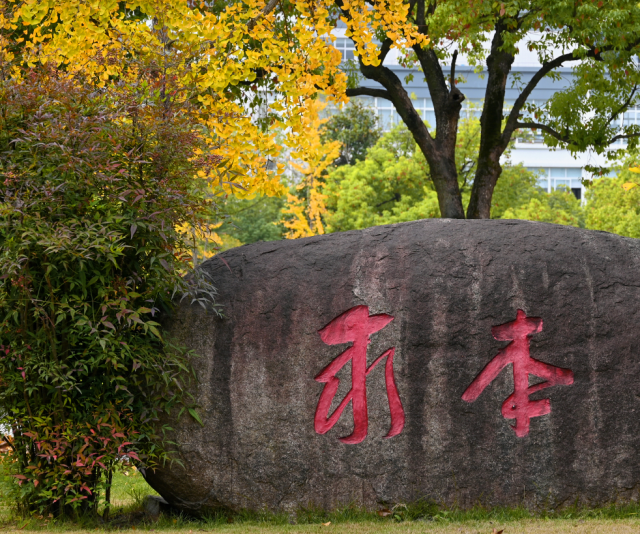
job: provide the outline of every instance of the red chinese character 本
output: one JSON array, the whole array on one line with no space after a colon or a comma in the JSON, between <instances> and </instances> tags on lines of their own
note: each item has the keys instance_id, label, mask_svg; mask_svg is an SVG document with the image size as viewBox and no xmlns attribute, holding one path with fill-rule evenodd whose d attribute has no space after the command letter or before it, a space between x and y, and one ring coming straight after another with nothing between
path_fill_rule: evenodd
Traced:
<instances>
[{"instance_id":1,"label":"red chinese character \u672c","mask_svg":"<svg viewBox=\"0 0 640 534\"><path fill-rule=\"evenodd\" d=\"M368 417L366 387L366 376L386 357L385 371L386 389L391 415L391 428L385 437L389 438L399 434L404 427L405 415L395 382L393 367L393 358L396 348L389 348L367 368L367 348L372 334L381 330L393 320L392 316L384 314L369 316L369 310L367 306L360 305L350 309L333 320L319 332L323 342L329 345L334 345L352 342L352 346L343 352L316 376L315 380L325 384L316 409L314 424L317 433L324 434L332 428L340 417L348 403L352 402L354 426L352 434L338 439L347 444L356 444L362 442L368 434ZM335 375L351 360L352 387L330 417L329 411L340 382Z\"/></svg>"},{"instance_id":2,"label":"red chinese character \u672c","mask_svg":"<svg viewBox=\"0 0 640 534\"><path fill-rule=\"evenodd\" d=\"M530 418L549 414L551 410L550 399L530 400L529 395L553 385L571 385L574 379L572 370L550 365L530 357L530 336L541 331L543 323L541 318L527 317L523 310L517 310L517 320L492 328L492 333L495 339L503 341L512 341L507 346L499 351L498 355L493 358L474 380L462 395L462 399L468 402L474 402L482 392L508 364L513 364L514 392L502 404L502 415L507 419L516 419L516 424L512 427L519 438L529 434ZM544 379L544 382L529 387L529 375L534 375Z\"/></svg>"}]
</instances>

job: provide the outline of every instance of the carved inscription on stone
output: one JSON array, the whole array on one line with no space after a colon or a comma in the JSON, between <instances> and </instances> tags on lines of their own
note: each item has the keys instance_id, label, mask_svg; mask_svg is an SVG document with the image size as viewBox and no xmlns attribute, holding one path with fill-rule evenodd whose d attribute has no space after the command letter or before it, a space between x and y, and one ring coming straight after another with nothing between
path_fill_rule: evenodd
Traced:
<instances>
[{"instance_id":1,"label":"carved inscription on stone","mask_svg":"<svg viewBox=\"0 0 640 534\"><path fill-rule=\"evenodd\" d=\"M350 309L334 319L319 332L323 342L330 345L354 343L337 357L315 377L315 380L325 384L318 403L315 415L315 431L320 434L325 434L335 425L348 403L352 403L354 426L353 432L348 436L339 438L344 444L358 444L366 438L368 430L368 418L366 384L366 378L379 362L386 358L385 369L386 388L391 416L391 426L386 438L396 436L402 431L405 421L405 414L395 381L393 366L393 359L395 348L388 349L367 368L367 348L372 334L381 330L394 319L391 315L382 314L369 316L369 307L361 305ZM335 376L349 362L351 362L352 387L330 417L329 411L339 385L339 379Z\"/></svg>"},{"instance_id":2,"label":"carved inscription on stone","mask_svg":"<svg viewBox=\"0 0 640 534\"><path fill-rule=\"evenodd\" d=\"M551 410L550 399L530 400L529 395L548 387L556 385L573 385L573 372L569 369L553 366L530 357L530 337L542 330L543 320L536 317L527 317L524 311L518 309L516 320L491 328L495 340L512 341L492 359L463 393L462 399L468 402L474 402L486 387L494 380L504 367L511 364L513 368L514 392L502 404L502 415L507 419L516 419L516 424L512 427L519 438L529 434L530 418L549 414ZM529 374L545 379L540 383L529 387Z\"/></svg>"}]
</instances>

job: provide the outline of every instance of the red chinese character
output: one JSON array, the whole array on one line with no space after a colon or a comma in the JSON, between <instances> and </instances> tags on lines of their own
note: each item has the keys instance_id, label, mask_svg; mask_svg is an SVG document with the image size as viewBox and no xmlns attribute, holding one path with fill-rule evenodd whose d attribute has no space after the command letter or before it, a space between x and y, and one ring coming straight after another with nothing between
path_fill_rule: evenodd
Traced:
<instances>
[{"instance_id":1,"label":"red chinese character","mask_svg":"<svg viewBox=\"0 0 640 534\"><path fill-rule=\"evenodd\" d=\"M372 334L382 329L393 320L392 316L384 314L369 316L369 307L361 305L350 309L333 320L318 333L326 344L331 345L353 342L353 345L343 352L315 377L315 380L325 384L316 409L314 424L317 433L324 434L333 427L350 401L352 405L354 428L351 435L339 439L345 444L356 444L362 442L368 434L368 418L366 388L366 377L382 359L387 358L385 366L385 375L387 395L391 414L391 428L385 437L389 438L399 434L404 427L405 415L395 382L393 368L393 359L395 348L388 349L367 368L367 348ZM330 417L329 411L339 385L339 379L335 376L351 360L352 387Z\"/></svg>"},{"instance_id":2,"label":"red chinese character","mask_svg":"<svg viewBox=\"0 0 640 534\"><path fill-rule=\"evenodd\" d=\"M512 427L519 438L529 434L530 418L548 414L551 410L550 399L530 400L529 395L553 385L572 385L574 373L570 370L550 365L530 357L530 336L542 330L542 318L529 317L521 310L517 310L517 320L492 328L492 333L495 339L503 341L511 340L512 342L500 351L487 365L464 392L461 399L472 403L509 363L513 365L514 393L505 400L502 406L502 415L507 419L516 419L516 425ZM541 383L529 387L529 374L546 379Z\"/></svg>"}]
</instances>

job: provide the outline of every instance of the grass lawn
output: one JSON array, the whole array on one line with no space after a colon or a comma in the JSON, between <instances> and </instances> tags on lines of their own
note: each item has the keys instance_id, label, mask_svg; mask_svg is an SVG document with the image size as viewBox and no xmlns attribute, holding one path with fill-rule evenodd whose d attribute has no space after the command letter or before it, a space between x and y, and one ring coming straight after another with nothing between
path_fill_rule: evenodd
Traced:
<instances>
[{"instance_id":1,"label":"grass lawn","mask_svg":"<svg viewBox=\"0 0 640 534\"><path fill-rule=\"evenodd\" d=\"M223 515L203 520L194 520L183 517L162 517L156 522L146 519L142 511L142 502L145 495L156 494L137 471L130 469L117 475L112 492L112 521L106 524L91 520L78 522L33 519L27 520L13 517L4 495L0 495L0 528L2 532L81 533L112 531L132 533L139 531L190 534L213 532L224 534L274 534L279 533L298 534L496 534L501 531L505 534L640 534L640 505L614 507L592 511L558 512L552 517L534 517L525 510L505 510L439 511L433 507L421 517L419 511L411 510L393 518L380 518L377 514L348 509L329 514L306 511L295 516L263 514L241 514L230 516Z\"/></svg>"}]
</instances>

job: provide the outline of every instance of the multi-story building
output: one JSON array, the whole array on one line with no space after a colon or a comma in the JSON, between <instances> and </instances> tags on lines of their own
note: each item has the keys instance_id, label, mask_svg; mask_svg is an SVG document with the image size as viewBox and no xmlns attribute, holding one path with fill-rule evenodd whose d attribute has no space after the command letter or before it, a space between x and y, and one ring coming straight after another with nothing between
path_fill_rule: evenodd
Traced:
<instances>
[{"instance_id":1,"label":"multi-story building","mask_svg":"<svg viewBox=\"0 0 640 534\"><path fill-rule=\"evenodd\" d=\"M578 199L584 198L584 188L581 179L591 179L592 175L583 168L587 165L607 165L604 157L591 153L584 153L573 157L568 150L548 148L542 141L542 135L530 135L516 140L515 146L510 155L510 161L514 164L522 163L526 168L540 172L539 184L549 192L558 187L566 187L571 189ZM435 126L435 115L427 84L420 72L410 70L400 65L396 51L387 56L384 64L395 72L402 81L411 73L414 79L405 84L408 93L412 96L416 108L431 126ZM457 85L465 95L465 114L480 116L485 89L484 73L478 73L466 63L463 56L458 58L456 66L456 77L463 76L463 81ZM569 84L572 70L569 66L558 70L561 79L557 81L545 77L533 92L529 101L542 102L547 100L556 92ZM383 129L387 131L401 120L390 101L382 98L364 97L356 97L375 110ZM526 83L540 67L535 54L527 52L518 55L512 69L512 80L518 80L520 85ZM342 52L344 61L354 59L354 46L352 41L344 36L344 29L339 27L336 31L335 47ZM518 85L507 85L505 107L512 105L520 92ZM620 120L637 122L640 118L640 105L626 113ZM367 87L382 87L376 82L364 78L359 85Z\"/></svg>"}]
</instances>

